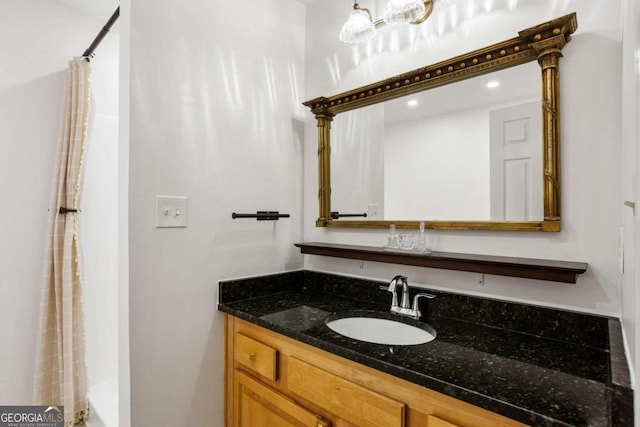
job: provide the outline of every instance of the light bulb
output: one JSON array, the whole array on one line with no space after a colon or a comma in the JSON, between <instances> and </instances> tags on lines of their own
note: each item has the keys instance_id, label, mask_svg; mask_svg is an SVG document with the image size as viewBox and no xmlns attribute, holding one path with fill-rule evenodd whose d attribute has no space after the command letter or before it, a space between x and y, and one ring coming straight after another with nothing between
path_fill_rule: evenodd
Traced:
<instances>
[{"instance_id":1,"label":"light bulb","mask_svg":"<svg viewBox=\"0 0 640 427\"><path fill-rule=\"evenodd\" d=\"M389 0L384 13L384 21L388 24L396 24L409 23L417 19L425 13L425 6L423 0Z\"/></svg>"},{"instance_id":2,"label":"light bulb","mask_svg":"<svg viewBox=\"0 0 640 427\"><path fill-rule=\"evenodd\" d=\"M341 41L348 43L357 43L368 40L374 37L376 33L376 30L367 11L358 7L356 7L351 13L347 21L342 28L339 36Z\"/></svg>"}]
</instances>

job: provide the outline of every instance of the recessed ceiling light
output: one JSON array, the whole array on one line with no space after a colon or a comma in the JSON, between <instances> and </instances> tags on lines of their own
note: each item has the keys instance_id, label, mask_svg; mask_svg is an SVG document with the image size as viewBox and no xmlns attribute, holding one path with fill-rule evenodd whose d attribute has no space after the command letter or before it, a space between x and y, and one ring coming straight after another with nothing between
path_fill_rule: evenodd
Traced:
<instances>
[{"instance_id":1,"label":"recessed ceiling light","mask_svg":"<svg viewBox=\"0 0 640 427\"><path fill-rule=\"evenodd\" d=\"M487 84L487 88L489 88L491 89L499 87L500 85L499 81L492 81L488 83Z\"/></svg>"},{"instance_id":2,"label":"recessed ceiling light","mask_svg":"<svg viewBox=\"0 0 640 427\"><path fill-rule=\"evenodd\" d=\"M414 99L413 100L409 100L407 103L407 104L409 107L413 107L417 105L418 105L418 101Z\"/></svg>"}]
</instances>

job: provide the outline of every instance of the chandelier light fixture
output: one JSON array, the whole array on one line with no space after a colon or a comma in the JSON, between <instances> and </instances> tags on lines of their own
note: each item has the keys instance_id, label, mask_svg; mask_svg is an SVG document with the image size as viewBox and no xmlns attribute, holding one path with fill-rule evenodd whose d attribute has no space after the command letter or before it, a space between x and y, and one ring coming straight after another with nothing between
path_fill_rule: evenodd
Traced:
<instances>
[{"instance_id":1,"label":"chandelier light fixture","mask_svg":"<svg viewBox=\"0 0 640 427\"><path fill-rule=\"evenodd\" d=\"M340 32L340 40L344 42L354 44L369 40L376 35L376 27L380 25L389 24L419 24L425 21L431 13L433 8L433 0L389 0L386 6L383 19L374 21L369 10L365 8L361 8L358 0L354 0L353 9L347 21L343 26Z\"/></svg>"}]
</instances>

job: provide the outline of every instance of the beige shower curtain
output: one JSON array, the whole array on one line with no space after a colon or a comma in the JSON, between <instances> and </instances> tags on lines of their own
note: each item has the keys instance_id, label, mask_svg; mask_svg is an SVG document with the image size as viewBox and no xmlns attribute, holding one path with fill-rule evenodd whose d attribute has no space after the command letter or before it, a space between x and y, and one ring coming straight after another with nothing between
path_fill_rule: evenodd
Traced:
<instances>
[{"instance_id":1,"label":"beige shower curtain","mask_svg":"<svg viewBox=\"0 0 640 427\"><path fill-rule=\"evenodd\" d=\"M90 62L85 58L79 57L69 62L58 140L57 157L50 206L48 232L46 238L35 376L34 381L34 404L64 406L65 426L71 426L88 416L87 383L86 373L83 298L80 242L78 234L80 212L60 213L60 208L79 210L83 167L83 162L91 107L90 90Z\"/></svg>"}]
</instances>

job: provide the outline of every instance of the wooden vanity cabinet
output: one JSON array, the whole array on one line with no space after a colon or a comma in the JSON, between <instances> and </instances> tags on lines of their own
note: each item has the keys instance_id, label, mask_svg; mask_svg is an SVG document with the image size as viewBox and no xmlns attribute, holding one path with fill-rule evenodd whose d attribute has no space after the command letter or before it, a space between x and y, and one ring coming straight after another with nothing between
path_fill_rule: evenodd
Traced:
<instances>
[{"instance_id":1,"label":"wooden vanity cabinet","mask_svg":"<svg viewBox=\"0 0 640 427\"><path fill-rule=\"evenodd\" d=\"M343 358L297 341L229 315L225 315L225 427L278 427L283 426L314 427L524 427L521 423Z\"/></svg>"}]
</instances>

